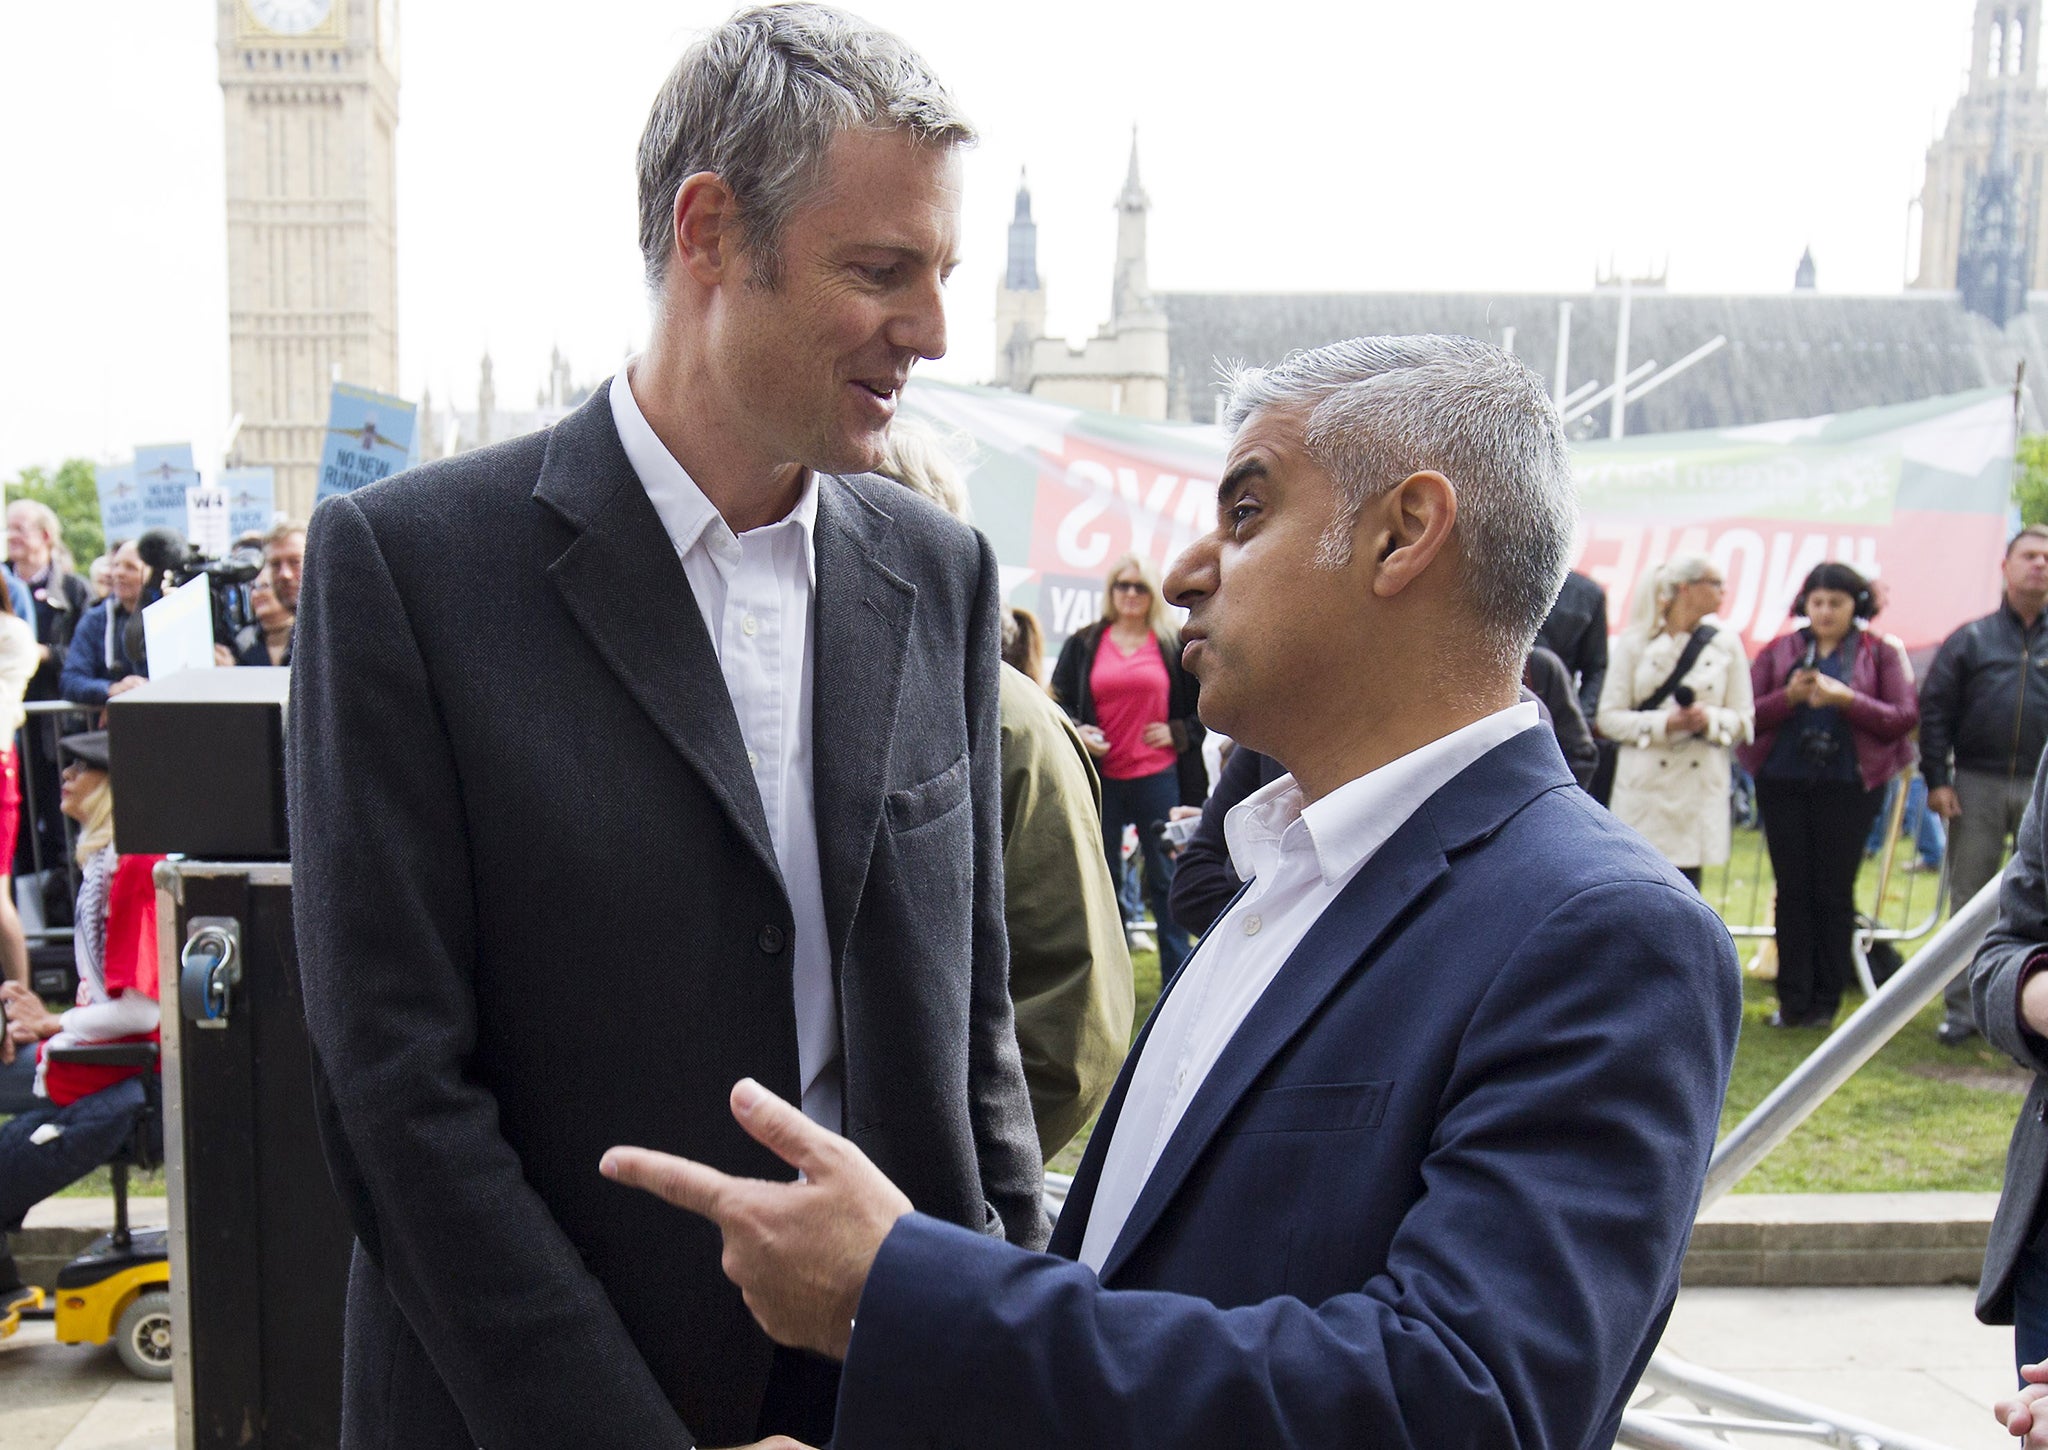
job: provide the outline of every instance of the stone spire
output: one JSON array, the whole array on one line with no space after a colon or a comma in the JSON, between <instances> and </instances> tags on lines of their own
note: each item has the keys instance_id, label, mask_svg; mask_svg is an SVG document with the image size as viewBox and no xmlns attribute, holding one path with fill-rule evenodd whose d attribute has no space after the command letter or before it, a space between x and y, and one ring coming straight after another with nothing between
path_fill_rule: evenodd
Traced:
<instances>
[{"instance_id":1,"label":"stone spire","mask_svg":"<svg viewBox=\"0 0 2048 1450\"><path fill-rule=\"evenodd\" d=\"M1116 203L1119 218L1111 326L1152 310L1147 270L1147 223L1149 199L1140 183L1137 128L1134 124L1126 181Z\"/></svg>"},{"instance_id":2,"label":"stone spire","mask_svg":"<svg viewBox=\"0 0 2048 1450\"><path fill-rule=\"evenodd\" d=\"M1008 235L1008 258L1004 289L1011 291L1039 291L1041 287L1036 266L1036 228L1031 211L1031 200L1026 172L1020 166L1020 179L1015 200L1015 209Z\"/></svg>"},{"instance_id":3,"label":"stone spire","mask_svg":"<svg viewBox=\"0 0 2048 1450\"><path fill-rule=\"evenodd\" d=\"M1796 290L1811 291L1817 288L1817 270L1811 247L1807 246L1797 267L1794 286Z\"/></svg>"},{"instance_id":4,"label":"stone spire","mask_svg":"<svg viewBox=\"0 0 2048 1450\"><path fill-rule=\"evenodd\" d=\"M1036 233L1026 172L1021 167L1013 217L1009 227L1007 267L997 287L995 360L991 380L995 384L1029 393L1032 385L1032 361L1037 342L1045 336L1046 293L1036 265Z\"/></svg>"},{"instance_id":5,"label":"stone spire","mask_svg":"<svg viewBox=\"0 0 2048 1450\"><path fill-rule=\"evenodd\" d=\"M487 446L492 440L492 421L496 400L493 376L493 363L487 351L481 359L478 398L478 413L476 447Z\"/></svg>"},{"instance_id":6,"label":"stone spire","mask_svg":"<svg viewBox=\"0 0 2048 1450\"><path fill-rule=\"evenodd\" d=\"M570 403L573 390L569 365L557 345L551 349L548 390L548 402L557 407L567 407Z\"/></svg>"}]
</instances>

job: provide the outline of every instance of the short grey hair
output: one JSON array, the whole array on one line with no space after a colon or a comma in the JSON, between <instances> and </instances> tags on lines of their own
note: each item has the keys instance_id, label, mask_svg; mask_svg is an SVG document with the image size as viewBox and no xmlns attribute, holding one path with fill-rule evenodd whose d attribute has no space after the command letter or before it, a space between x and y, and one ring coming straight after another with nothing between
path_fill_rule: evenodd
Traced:
<instances>
[{"instance_id":1,"label":"short grey hair","mask_svg":"<svg viewBox=\"0 0 2048 1450\"><path fill-rule=\"evenodd\" d=\"M1458 502L1457 526L1467 594L1490 656L1517 674L1567 575L1577 514L1576 486L1562 419L1537 376L1510 355L1490 345L1457 336L1357 338L1293 354L1272 368L1236 368L1229 377L1226 425L1234 432L1255 412L1273 408L1301 413L1304 450L1336 483L1344 505L1320 546L1317 563L1338 568L1350 558L1350 534L1364 505L1419 471L1437 471L1451 483Z\"/></svg>"},{"instance_id":2,"label":"short grey hair","mask_svg":"<svg viewBox=\"0 0 2048 1450\"><path fill-rule=\"evenodd\" d=\"M64 539L61 520L53 507L39 500L18 499L7 505L6 513L9 517L19 514L33 521L36 530L44 535L50 548L55 571L61 575L75 572L74 557Z\"/></svg>"},{"instance_id":3,"label":"short grey hair","mask_svg":"<svg viewBox=\"0 0 2048 1450\"><path fill-rule=\"evenodd\" d=\"M53 544L60 543L62 538L62 527L59 517L50 505L35 499L17 499L7 504L6 512L9 517L20 516L33 520L36 528Z\"/></svg>"},{"instance_id":4,"label":"short grey hair","mask_svg":"<svg viewBox=\"0 0 2048 1450\"><path fill-rule=\"evenodd\" d=\"M844 12L816 3L763 5L739 12L686 49L653 103L637 155L641 246L649 287L659 290L669 263L675 202L683 181L700 172L714 173L732 190L739 212L741 239L765 285L775 286L781 273L777 243L790 214L815 190L827 149L836 133L857 128L904 132L921 144L948 148L972 143L975 131L922 58L900 39Z\"/></svg>"}]
</instances>

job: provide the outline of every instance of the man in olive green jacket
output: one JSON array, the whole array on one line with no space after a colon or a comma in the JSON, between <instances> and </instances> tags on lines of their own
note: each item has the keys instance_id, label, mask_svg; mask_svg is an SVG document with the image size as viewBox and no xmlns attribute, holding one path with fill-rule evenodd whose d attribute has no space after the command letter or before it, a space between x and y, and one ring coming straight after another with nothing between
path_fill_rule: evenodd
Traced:
<instances>
[{"instance_id":1,"label":"man in olive green jacket","mask_svg":"<svg viewBox=\"0 0 2048 1450\"><path fill-rule=\"evenodd\" d=\"M1100 847L1100 784L1073 725L1039 685L1005 664L999 693L1005 912L1011 954L1010 981L1018 1038L1042 1155L1049 1161L1088 1122L1108 1095L1128 1049L1134 1009L1132 969L1113 883Z\"/></svg>"}]
</instances>

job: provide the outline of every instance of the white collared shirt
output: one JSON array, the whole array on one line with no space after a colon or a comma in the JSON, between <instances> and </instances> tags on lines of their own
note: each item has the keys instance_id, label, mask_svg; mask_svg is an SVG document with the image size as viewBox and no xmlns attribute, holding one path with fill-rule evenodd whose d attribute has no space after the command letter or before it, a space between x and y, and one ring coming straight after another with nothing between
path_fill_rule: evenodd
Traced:
<instances>
[{"instance_id":1,"label":"white collared shirt","mask_svg":"<svg viewBox=\"0 0 2048 1450\"><path fill-rule=\"evenodd\" d=\"M674 546L714 647L746 748L793 914L792 958L802 1111L833 1132L842 1131L842 1074L839 1012L826 929L813 790L813 653L811 600L815 581L814 529L817 509L817 476L810 472L798 502L784 520L736 535L646 421L628 383L631 362L613 378L609 398L622 446ZM781 961L771 957L763 966L772 971Z\"/></svg>"},{"instance_id":2,"label":"white collared shirt","mask_svg":"<svg viewBox=\"0 0 2048 1450\"><path fill-rule=\"evenodd\" d=\"M1536 707L1525 701L1467 725L1344 785L1304 808L1299 785L1287 774L1249 796L1225 816L1225 835L1235 871L1249 885L1199 944L1153 1024L1113 1131L1078 1259L1099 1272L1160 1156L1202 1084L1245 1019L1315 921L1387 841L1429 797L1481 757L1540 720Z\"/></svg>"}]
</instances>

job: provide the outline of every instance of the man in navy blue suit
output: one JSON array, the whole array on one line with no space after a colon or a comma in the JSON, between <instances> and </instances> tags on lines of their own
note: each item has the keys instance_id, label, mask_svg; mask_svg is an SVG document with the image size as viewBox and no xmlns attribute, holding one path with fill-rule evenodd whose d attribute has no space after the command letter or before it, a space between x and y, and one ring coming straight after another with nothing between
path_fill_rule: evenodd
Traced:
<instances>
[{"instance_id":1,"label":"man in navy blue suit","mask_svg":"<svg viewBox=\"0 0 2048 1450\"><path fill-rule=\"evenodd\" d=\"M1225 830L1236 870L1248 883L1164 993L1102 1115L1047 1253L1033 1254L923 1216L856 1150L748 1080L731 1100L745 1130L803 1172L798 1183L753 1182L634 1148L607 1153L602 1170L719 1223L726 1269L771 1337L843 1360L835 1445L869 1447L1218 1446L1606 1447L1671 1308L1731 1065L1740 1007L1737 959L1720 921L1657 854L1580 792L1533 707L1516 703L1521 662L1565 574L1575 507L1564 430L1538 379L1501 351L1460 338L1340 342L1235 379L1217 529L1187 550L1168 579L1206 721L1290 771L1233 808Z\"/></svg>"}]
</instances>

